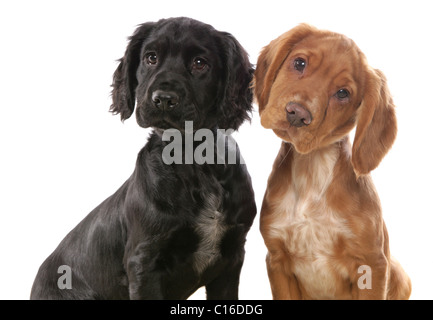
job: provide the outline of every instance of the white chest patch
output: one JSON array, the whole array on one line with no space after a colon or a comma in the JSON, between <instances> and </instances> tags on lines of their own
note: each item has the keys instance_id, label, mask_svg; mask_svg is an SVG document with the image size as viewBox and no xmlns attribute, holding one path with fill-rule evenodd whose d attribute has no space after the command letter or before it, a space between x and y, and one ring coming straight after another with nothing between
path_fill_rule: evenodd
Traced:
<instances>
[{"instance_id":1,"label":"white chest patch","mask_svg":"<svg viewBox=\"0 0 433 320\"><path fill-rule=\"evenodd\" d=\"M219 246L222 238L227 228L223 220L223 214L216 210L219 206L218 201L214 195L209 195L206 207L200 214L196 222L196 226L195 228L201 239L197 250L194 255L194 268L198 273L202 273L207 267L221 257Z\"/></svg>"},{"instance_id":2,"label":"white chest patch","mask_svg":"<svg viewBox=\"0 0 433 320\"><path fill-rule=\"evenodd\" d=\"M273 214L273 223L270 227L270 235L283 240L286 249L293 258L291 261L292 271L300 282L311 298L322 299L331 298L335 293L336 274L348 278L348 271L333 260L335 246L338 242L339 237L351 237L351 231L346 225L346 221L328 207L324 195L333 177L332 173L336 160L336 154L331 152L321 157L314 157L307 166L310 170L307 175L297 169L296 161L292 168L293 183L280 203L276 205ZM309 161L307 158L301 161ZM305 166L305 162L301 165Z\"/></svg>"}]
</instances>

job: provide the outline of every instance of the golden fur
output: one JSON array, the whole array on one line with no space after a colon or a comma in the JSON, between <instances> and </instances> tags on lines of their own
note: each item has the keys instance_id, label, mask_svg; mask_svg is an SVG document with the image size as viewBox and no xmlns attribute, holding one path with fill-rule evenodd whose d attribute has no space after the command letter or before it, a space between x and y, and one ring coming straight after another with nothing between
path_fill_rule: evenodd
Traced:
<instances>
[{"instance_id":1,"label":"golden fur","mask_svg":"<svg viewBox=\"0 0 433 320\"><path fill-rule=\"evenodd\" d=\"M254 88L263 127L273 130L283 141L269 178L261 212L260 229L268 249L267 264L269 278L274 299L409 299L412 283L397 261L390 256L387 231L382 217L380 201L369 174L371 170L375 169L393 144L397 131L397 125L393 102L384 75L380 71L370 67L364 55L352 41L343 35L317 29L304 23L280 36L263 49L259 57L254 82ZM311 116L311 124L296 126L289 123L286 109L289 104L301 105ZM366 266L370 268L371 288L359 285L361 276L360 269ZM347 135L356 126L353 148ZM300 59L305 62L305 69L300 71L294 65ZM348 98L336 95L342 88L348 93Z\"/></svg>"}]
</instances>

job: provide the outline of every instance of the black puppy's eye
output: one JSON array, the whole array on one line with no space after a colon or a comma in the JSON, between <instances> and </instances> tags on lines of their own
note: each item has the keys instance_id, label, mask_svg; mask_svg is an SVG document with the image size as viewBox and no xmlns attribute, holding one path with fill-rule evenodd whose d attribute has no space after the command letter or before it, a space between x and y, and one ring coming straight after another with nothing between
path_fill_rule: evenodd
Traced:
<instances>
[{"instance_id":1,"label":"black puppy's eye","mask_svg":"<svg viewBox=\"0 0 433 320\"><path fill-rule=\"evenodd\" d=\"M151 53L147 53L145 57L145 60L148 65L156 65L158 62L158 58L156 54L157 53L152 52Z\"/></svg>"},{"instance_id":2,"label":"black puppy's eye","mask_svg":"<svg viewBox=\"0 0 433 320\"><path fill-rule=\"evenodd\" d=\"M337 91L336 95L338 99L342 100L349 97L350 94L349 94L348 90L344 89L339 89L341 90Z\"/></svg>"},{"instance_id":3,"label":"black puppy's eye","mask_svg":"<svg viewBox=\"0 0 433 320\"><path fill-rule=\"evenodd\" d=\"M194 70L201 71L205 69L207 65L207 64L206 60L200 57L196 57L193 61L193 63L192 67Z\"/></svg>"},{"instance_id":4,"label":"black puppy's eye","mask_svg":"<svg viewBox=\"0 0 433 320\"><path fill-rule=\"evenodd\" d=\"M306 62L305 60L301 58L298 58L294 60L294 69L300 72L303 72L305 68L307 63Z\"/></svg>"}]
</instances>

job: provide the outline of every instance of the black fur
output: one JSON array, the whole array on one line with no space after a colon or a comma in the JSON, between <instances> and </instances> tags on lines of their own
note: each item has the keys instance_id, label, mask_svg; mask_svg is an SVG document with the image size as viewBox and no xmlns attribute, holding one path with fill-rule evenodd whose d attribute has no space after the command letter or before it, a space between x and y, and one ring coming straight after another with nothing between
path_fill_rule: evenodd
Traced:
<instances>
[{"instance_id":1,"label":"black fur","mask_svg":"<svg viewBox=\"0 0 433 320\"><path fill-rule=\"evenodd\" d=\"M217 31L210 26L188 18L173 18L140 25L131 38L123 58L114 74L111 111L120 114L122 120L129 118L137 104L136 117L140 126L154 128L147 143L139 153L133 174L117 191L96 208L68 234L40 268L32 288L31 299L186 299L199 287L206 286L207 299L237 299L240 271L243 263L245 237L257 213L250 178L245 166L239 163L239 152L236 164L165 164L162 160L162 151L169 142L162 141L162 130L169 128L183 129L186 121L193 121L194 129L209 128L217 135L218 128L238 128L251 110L252 97L249 87L253 71L245 51L230 34ZM156 90L173 93L178 99L173 107L163 112L151 98ZM61 275L57 269L64 264L70 267L72 289L60 289L57 282ZM192 66L197 57L207 62L204 68ZM146 58L150 53L157 55L157 64L149 64Z\"/></svg>"}]
</instances>

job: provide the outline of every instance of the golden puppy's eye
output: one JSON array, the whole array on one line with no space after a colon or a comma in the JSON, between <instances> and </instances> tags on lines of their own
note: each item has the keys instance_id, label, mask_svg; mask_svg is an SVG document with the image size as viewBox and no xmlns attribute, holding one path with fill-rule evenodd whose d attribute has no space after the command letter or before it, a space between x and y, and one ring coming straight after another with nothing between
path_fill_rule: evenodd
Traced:
<instances>
[{"instance_id":1,"label":"golden puppy's eye","mask_svg":"<svg viewBox=\"0 0 433 320\"><path fill-rule=\"evenodd\" d=\"M155 52L149 52L151 53L147 53L145 57L145 60L148 65L156 65L158 62L158 58Z\"/></svg>"},{"instance_id":2,"label":"golden puppy's eye","mask_svg":"<svg viewBox=\"0 0 433 320\"><path fill-rule=\"evenodd\" d=\"M296 58L294 61L294 69L300 72L303 72L306 66L306 64L307 64L305 60L301 58Z\"/></svg>"},{"instance_id":3,"label":"golden puppy's eye","mask_svg":"<svg viewBox=\"0 0 433 320\"><path fill-rule=\"evenodd\" d=\"M344 89L339 89L341 90L337 91L336 96L339 100L343 100L349 97L349 95L350 95L348 90Z\"/></svg>"}]
</instances>

